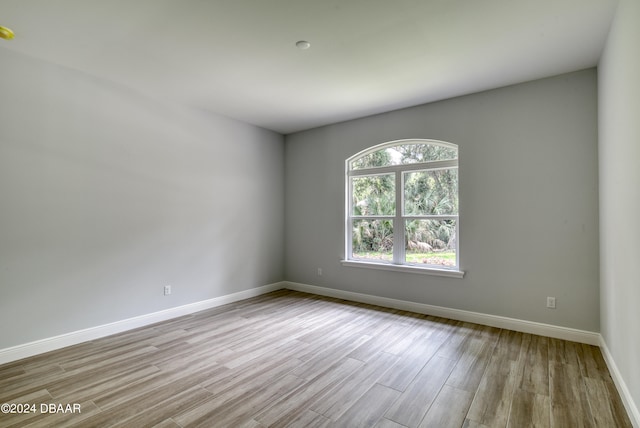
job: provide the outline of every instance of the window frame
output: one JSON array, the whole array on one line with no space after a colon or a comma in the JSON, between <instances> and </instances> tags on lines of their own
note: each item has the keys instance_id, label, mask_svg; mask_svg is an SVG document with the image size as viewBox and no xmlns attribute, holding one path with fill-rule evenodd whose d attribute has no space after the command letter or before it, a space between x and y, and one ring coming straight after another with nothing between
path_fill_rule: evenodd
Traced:
<instances>
[{"instance_id":1,"label":"window frame","mask_svg":"<svg viewBox=\"0 0 640 428\"><path fill-rule=\"evenodd\" d=\"M425 139L406 139L391 141L375 145L357 153L345 160L345 259L341 261L344 266L359 267L461 278L465 275L460 269L459 180L458 183L458 210L456 214L444 215L427 214L423 215L405 215L405 174L412 172L429 172L450 169L459 169L459 147L455 144L439 140ZM456 265L451 267L413 263L406 262L405 233L405 223L412 220L456 220L456 239L455 243ZM395 210L394 215L375 215L361 216L353 214L353 193L352 178L381 175L382 174L394 174ZM394 231L392 261L360 259L353 257L353 225L355 220L368 219L388 220L392 221ZM352 163L363 157L378 151L391 147L417 144L433 145L456 149L457 153L456 159L442 160L431 160L423 162L356 169L352 169Z\"/></svg>"}]
</instances>

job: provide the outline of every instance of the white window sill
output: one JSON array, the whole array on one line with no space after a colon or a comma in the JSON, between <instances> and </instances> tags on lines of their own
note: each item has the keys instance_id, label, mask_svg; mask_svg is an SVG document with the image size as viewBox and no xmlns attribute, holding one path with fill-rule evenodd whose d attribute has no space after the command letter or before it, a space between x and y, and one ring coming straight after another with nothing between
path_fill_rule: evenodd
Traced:
<instances>
[{"instance_id":1,"label":"white window sill","mask_svg":"<svg viewBox=\"0 0 640 428\"><path fill-rule=\"evenodd\" d=\"M430 267L424 267L413 265L399 265L387 263L381 263L353 260L342 260L341 263L343 266L363 268L412 273L447 277L458 278L463 278L465 273L464 271L448 269L441 269Z\"/></svg>"}]
</instances>

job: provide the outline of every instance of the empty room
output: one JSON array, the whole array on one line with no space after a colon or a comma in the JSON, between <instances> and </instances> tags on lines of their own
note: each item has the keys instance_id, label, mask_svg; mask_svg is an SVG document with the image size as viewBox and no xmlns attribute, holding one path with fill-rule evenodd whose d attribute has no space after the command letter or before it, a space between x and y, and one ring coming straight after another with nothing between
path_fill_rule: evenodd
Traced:
<instances>
[{"instance_id":1,"label":"empty room","mask_svg":"<svg viewBox=\"0 0 640 428\"><path fill-rule=\"evenodd\" d=\"M640 0L236 0L29 0L0 2L0 427L568 427L640 427L640 285L638 269L640 233Z\"/></svg>"}]
</instances>

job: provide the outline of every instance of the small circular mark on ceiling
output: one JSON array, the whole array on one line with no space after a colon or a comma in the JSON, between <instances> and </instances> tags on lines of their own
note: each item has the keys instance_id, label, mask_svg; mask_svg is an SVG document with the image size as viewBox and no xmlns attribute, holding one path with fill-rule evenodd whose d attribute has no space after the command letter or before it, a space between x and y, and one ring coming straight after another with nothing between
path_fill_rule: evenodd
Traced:
<instances>
[{"instance_id":1,"label":"small circular mark on ceiling","mask_svg":"<svg viewBox=\"0 0 640 428\"><path fill-rule=\"evenodd\" d=\"M301 40L297 42L296 43L296 47L300 49L301 50L305 50L309 49L311 45L308 41Z\"/></svg>"}]
</instances>

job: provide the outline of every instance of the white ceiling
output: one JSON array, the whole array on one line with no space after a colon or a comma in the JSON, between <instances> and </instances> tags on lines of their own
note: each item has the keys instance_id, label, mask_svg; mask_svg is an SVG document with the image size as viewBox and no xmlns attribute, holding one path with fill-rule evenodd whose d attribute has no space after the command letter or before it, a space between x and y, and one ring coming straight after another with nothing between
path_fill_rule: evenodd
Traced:
<instances>
[{"instance_id":1,"label":"white ceiling","mask_svg":"<svg viewBox=\"0 0 640 428\"><path fill-rule=\"evenodd\" d=\"M0 24L13 29L17 37L11 41L0 40L0 70L3 47L122 84L148 95L221 114L285 134L322 125L595 66L602 50L617 0L21 0L0 0ZM311 42L311 48L303 51L294 46L299 39Z\"/></svg>"}]
</instances>

